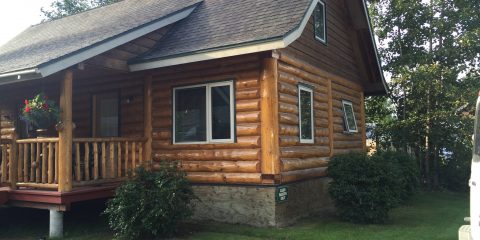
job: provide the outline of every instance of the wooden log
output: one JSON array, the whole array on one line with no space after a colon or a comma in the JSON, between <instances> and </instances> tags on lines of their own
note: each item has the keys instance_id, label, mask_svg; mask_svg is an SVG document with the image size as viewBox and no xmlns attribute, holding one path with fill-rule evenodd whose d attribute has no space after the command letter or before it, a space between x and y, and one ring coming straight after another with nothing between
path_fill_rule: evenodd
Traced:
<instances>
[{"instance_id":1,"label":"wooden log","mask_svg":"<svg viewBox=\"0 0 480 240\"><path fill-rule=\"evenodd\" d=\"M30 182L35 182L35 169L37 164L35 162L35 154L36 144L32 143L30 145Z\"/></svg>"},{"instance_id":2,"label":"wooden log","mask_svg":"<svg viewBox=\"0 0 480 240\"><path fill-rule=\"evenodd\" d=\"M116 177L115 158L115 146L114 142L110 142L109 145L109 162L108 166L109 172L109 178L114 178Z\"/></svg>"},{"instance_id":3,"label":"wooden log","mask_svg":"<svg viewBox=\"0 0 480 240\"><path fill-rule=\"evenodd\" d=\"M260 131L261 125L258 123L246 123L242 124L237 124L236 129L237 137L246 136L258 136L260 135Z\"/></svg>"},{"instance_id":4,"label":"wooden log","mask_svg":"<svg viewBox=\"0 0 480 240\"><path fill-rule=\"evenodd\" d=\"M47 170L48 162L47 163L48 159L47 145L46 143L42 143L42 154L41 152L42 158L42 183L48 183L48 168Z\"/></svg>"},{"instance_id":5,"label":"wooden log","mask_svg":"<svg viewBox=\"0 0 480 240\"><path fill-rule=\"evenodd\" d=\"M84 161L84 172L85 178L83 179L87 181L90 180L90 147L89 143L84 143L85 152Z\"/></svg>"},{"instance_id":6,"label":"wooden log","mask_svg":"<svg viewBox=\"0 0 480 240\"><path fill-rule=\"evenodd\" d=\"M22 144L18 144L18 166L17 171L18 179L17 177L18 182L23 182L24 180L24 165L23 167L24 161L24 145Z\"/></svg>"},{"instance_id":7,"label":"wooden log","mask_svg":"<svg viewBox=\"0 0 480 240\"><path fill-rule=\"evenodd\" d=\"M125 145L125 171L126 175L127 175L130 169L129 168L129 143L127 140L124 145Z\"/></svg>"},{"instance_id":8,"label":"wooden log","mask_svg":"<svg viewBox=\"0 0 480 240\"><path fill-rule=\"evenodd\" d=\"M98 145L97 143L93 143L94 161L94 180L98 180L99 178L99 158Z\"/></svg>"},{"instance_id":9,"label":"wooden log","mask_svg":"<svg viewBox=\"0 0 480 240\"><path fill-rule=\"evenodd\" d=\"M262 117L261 132L261 141L262 145L261 152L262 165L261 166L263 174L278 174L280 171L280 161L279 138L279 117L278 94L279 89L278 74L278 60L275 58L265 58L263 61L263 68L260 82L261 90L261 113Z\"/></svg>"},{"instance_id":10,"label":"wooden log","mask_svg":"<svg viewBox=\"0 0 480 240\"><path fill-rule=\"evenodd\" d=\"M6 183L7 181L7 152L6 145L1 145L1 160L2 158L1 167L1 181L2 183Z\"/></svg>"},{"instance_id":11,"label":"wooden log","mask_svg":"<svg viewBox=\"0 0 480 240\"><path fill-rule=\"evenodd\" d=\"M334 143L334 147L340 149L346 149L353 148L351 149L359 148L363 148L363 143L361 139L361 138L356 139L358 140L352 141L335 141Z\"/></svg>"},{"instance_id":12,"label":"wooden log","mask_svg":"<svg viewBox=\"0 0 480 240\"><path fill-rule=\"evenodd\" d=\"M36 150L35 167L35 180L36 178L35 182L37 183L41 183L41 166L42 168L41 159L41 143L36 143Z\"/></svg>"},{"instance_id":13,"label":"wooden log","mask_svg":"<svg viewBox=\"0 0 480 240\"><path fill-rule=\"evenodd\" d=\"M236 89L241 89L257 87L259 86L259 83L258 76L256 77L244 79L239 79L235 82L236 84Z\"/></svg>"},{"instance_id":14,"label":"wooden log","mask_svg":"<svg viewBox=\"0 0 480 240\"><path fill-rule=\"evenodd\" d=\"M15 141L18 143L51 143L58 142L59 140L59 138L37 138L33 139L21 139Z\"/></svg>"},{"instance_id":15,"label":"wooden log","mask_svg":"<svg viewBox=\"0 0 480 240\"><path fill-rule=\"evenodd\" d=\"M236 91L236 99L237 101L242 100L252 99L256 99L260 98L260 93L258 88L251 88L249 89L244 89Z\"/></svg>"},{"instance_id":16,"label":"wooden log","mask_svg":"<svg viewBox=\"0 0 480 240\"><path fill-rule=\"evenodd\" d=\"M303 158L320 157L324 157L329 155L329 148L324 146L295 146L293 147L284 147L280 148L281 157L284 158Z\"/></svg>"},{"instance_id":17,"label":"wooden log","mask_svg":"<svg viewBox=\"0 0 480 240\"><path fill-rule=\"evenodd\" d=\"M54 154L53 143L49 142L51 143L48 143L48 174L47 172L48 176L47 182L50 184L54 183Z\"/></svg>"},{"instance_id":18,"label":"wooden log","mask_svg":"<svg viewBox=\"0 0 480 240\"><path fill-rule=\"evenodd\" d=\"M287 113L280 113L279 116L279 121L281 124L298 125L299 123L299 119L298 115Z\"/></svg>"},{"instance_id":19,"label":"wooden log","mask_svg":"<svg viewBox=\"0 0 480 240\"><path fill-rule=\"evenodd\" d=\"M59 149L59 143L57 143L59 142L55 143L55 181L53 182L58 183L59 169L59 160L60 156Z\"/></svg>"},{"instance_id":20,"label":"wooden log","mask_svg":"<svg viewBox=\"0 0 480 240\"><path fill-rule=\"evenodd\" d=\"M326 78L324 77L319 76L303 70L297 66L293 66L285 64L281 62L279 65L279 70L283 72L288 73L294 76L296 76L300 78L305 81L307 81L311 83L322 85L326 85Z\"/></svg>"},{"instance_id":21,"label":"wooden log","mask_svg":"<svg viewBox=\"0 0 480 240\"><path fill-rule=\"evenodd\" d=\"M121 142L118 142L117 145L117 178L120 177L122 177L122 153Z\"/></svg>"},{"instance_id":22,"label":"wooden log","mask_svg":"<svg viewBox=\"0 0 480 240\"><path fill-rule=\"evenodd\" d=\"M24 176L22 181L27 182L29 181L29 159L28 155L29 151L29 144L20 144L23 148L23 176Z\"/></svg>"},{"instance_id":23,"label":"wooden log","mask_svg":"<svg viewBox=\"0 0 480 240\"><path fill-rule=\"evenodd\" d=\"M17 187L34 188L42 189L53 190L57 190L58 188L58 184L39 183L26 183L20 182L16 184Z\"/></svg>"},{"instance_id":24,"label":"wooden log","mask_svg":"<svg viewBox=\"0 0 480 240\"><path fill-rule=\"evenodd\" d=\"M260 110L260 99L248 99L246 100L240 100L236 102L236 109L237 113L239 112L258 111Z\"/></svg>"},{"instance_id":25,"label":"wooden log","mask_svg":"<svg viewBox=\"0 0 480 240\"><path fill-rule=\"evenodd\" d=\"M363 150L363 148L361 148L355 149L351 148L349 149L334 149L334 156L336 155L340 155L354 153L361 153Z\"/></svg>"},{"instance_id":26,"label":"wooden log","mask_svg":"<svg viewBox=\"0 0 480 240\"><path fill-rule=\"evenodd\" d=\"M361 99L360 106L360 120L362 127L363 125L361 133L362 135L362 145L365 152L367 151L366 138L366 121L365 116L366 118L365 111L364 94L365 93L361 92L360 101Z\"/></svg>"},{"instance_id":27,"label":"wooden log","mask_svg":"<svg viewBox=\"0 0 480 240\"><path fill-rule=\"evenodd\" d=\"M332 80L330 79L328 79L327 87L328 111L328 137L330 145L329 155L330 157L333 156L333 147L334 149L333 142L334 141L333 134L333 115L332 88Z\"/></svg>"},{"instance_id":28,"label":"wooden log","mask_svg":"<svg viewBox=\"0 0 480 240\"><path fill-rule=\"evenodd\" d=\"M279 131L280 135L298 136L299 136L299 129L298 125L294 125L280 124L280 129Z\"/></svg>"},{"instance_id":29,"label":"wooden log","mask_svg":"<svg viewBox=\"0 0 480 240\"><path fill-rule=\"evenodd\" d=\"M256 123L260 122L261 116L261 112L259 111L255 111L253 112L237 112L236 115L236 122L240 124L245 123Z\"/></svg>"},{"instance_id":30,"label":"wooden log","mask_svg":"<svg viewBox=\"0 0 480 240\"><path fill-rule=\"evenodd\" d=\"M60 192L68 192L72 190L72 145L73 133L72 110L73 74L72 70L66 70L64 79L61 84L61 89L59 105L60 105L61 118L63 127L59 133L59 156L60 154L59 165L58 190Z\"/></svg>"},{"instance_id":31,"label":"wooden log","mask_svg":"<svg viewBox=\"0 0 480 240\"><path fill-rule=\"evenodd\" d=\"M144 166L143 155L143 145L142 143L138 143L138 154L139 162L140 166L146 167Z\"/></svg>"},{"instance_id":32,"label":"wooden log","mask_svg":"<svg viewBox=\"0 0 480 240\"><path fill-rule=\"evenodd\" d=\"M258 184L262 182L261 175L260 173L214 173L192 172L188 172L186 177L189 181L199 183L235 183L254 184Z\"/></svg>"},{"instance_id":33,"label":"wooden log","mask_svg":"<svg viewBox=\"0 0 480 240\"><path fill-rule=\"evenodd\" d=\"M144 135L146 139L145 144L145 152L143 157L147 160L152 159L152 146L153 138L152 134L153 130L152 117L152 106L153 102L152 91L152 76L148 76L145 81L144 85ZM121 176L121 159L122 158L118 157L119 161L119 172L118 176ZM121 156L120 143L119 144L119 156Z\"/></svg>"},{"instance_id":34,"label":"wooden log","mask_svg":"<svg viewBox=\"0 0 480 240\"><path fill-rule=\"evenodd\" d=\"M279 101L280 103L284 103L291 104L295 106L298 106L298 97L290 94L283 93L279 93Z\"/></svg>"},{"instance_id":35,"label":"wooden log","mask_svg":"<svg viewBox=\"0 0 480 240\"><path fill-rule=\"evenodd\" d=\"M132 150L131 152L132 154L131 153L132 157L132 170L135 170L137 166L136 159L136 142L132 142L132 147L131 145Z\"/></svg>"},{"instance_id":36,"label":"wooden log","mask_svg":"<svg viewBox=\"0 0 480 240\"><path fill-rule=\"evenodd\" d=\"M308 169L285 172L284 171L281 175L282 183L286 183L298 181L306 179L314 178L319 177L323 177L327 176L327 167L322 167L318 168Z\"/></svg>"},{"instance_id":37,"label":"wooden log","mask_svg":"<svg viewBox=\"0 0 480 240\"><path fill-rule=\"evenodd\" d=\"M108 178L107 177L107 160L106 143L104 142L101 143L102 159L101 158L102 171L101 178L104 179Z\"/></svg>"},{"instance_id":38,"label":"wooden log","mask_svg":"<svg viewBox=\"0 0 480 240\"><path fill-rule=\"evenodd\" d=\"M293 96L297 96L298 94L298 87L294 85L283 82L280 82L278 85L278 90L280 93L289 94Z\"/></svg>"},{"instance_id":39,"label":"wooden log","mask_svg":"<svg viewBox=\"0 0 480 240\"><path fill-rule=\"evenodd\" d=\"M283 158L281 159L282 165L282 172L294 171L299 170L315 168L324 167L328 166L329 158L327 157L321 157L319 158L308 158L304 159L298 158Z\"/></svg>"},{"instance_id":40,"label":"wooden log","mask_svg":"<svg viewBox=\"0 0 480 240\"><path fill-rule=\"evenodd\" d=\"M76 181L80 181L82 180L81 177L80 158L80 145L79 143L75 143L76 153L75 163Z\"/></svg>"},{"instance_id":41,"label":"wooden log","mask_svg":"<svg viewBox=\"0 0 480 240\"><path fill-rule=\"evenodd\" d=\"M283 113L287 113L297 115L299 114L299 110L298 105L291 104L289 103L285 103L280 101L279 104L279 112Z\"/></svg>"},{"instance_id":42,"label":"wooden log","mask_svg":"<svg viewBox=\"0 0 480 240\"><path fill-rule=\"evenodd\" d=\"M229 172L234 173L232 172L243 173L256 173L260 172L260 161L182 161L180 166L183 171L190 172ZM158 163L154 165L154 170L159 170L161 166Z\"/></svg>"},{"instance_id":43,"label":"wooden log","mask_svg":"<svg viewBox=\"0 0 480 240\"><path fill-rule=\"evenodd\" d=\"M299 136L281 136L280 139L280 145L281 147L290 146L294 146L300 144L300 141Z\"/></svg>"},{"instance_id":44,"label":"wooden log","mask_svg":"<svg viewBox=\"0 0 480 240\"><path fill-rule=\"evenodd\" d=\"M206 161L219 161L223 160L236 161L256 161L260 159L261 153L261 149L215 149L211 150L168 150L160 151L156 152L154 160L176 160L181 161L185 160Z\"/></svg>"}]
</instances>

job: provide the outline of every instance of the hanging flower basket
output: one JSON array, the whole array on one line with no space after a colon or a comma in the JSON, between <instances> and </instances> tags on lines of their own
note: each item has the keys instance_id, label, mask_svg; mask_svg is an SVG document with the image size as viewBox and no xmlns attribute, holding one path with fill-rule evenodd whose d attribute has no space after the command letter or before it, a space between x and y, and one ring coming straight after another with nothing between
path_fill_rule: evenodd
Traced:
<instances>
[{"instance_id":1,"label":"hanging flower basket","mask_svg":"<svg viewBox=\"0 0 480 240\"><path fill-rule=\"evenodd\" d=\"M27 98L24 103L25 104L21 111L22 113L22 117L32 125L40 135L44 135L48 134L48 130L52 128L59 120L59 109L54 100L49 100L47 96L43 93L38 93L34 98L29 100Z\"/></svg>"}]
</instances>

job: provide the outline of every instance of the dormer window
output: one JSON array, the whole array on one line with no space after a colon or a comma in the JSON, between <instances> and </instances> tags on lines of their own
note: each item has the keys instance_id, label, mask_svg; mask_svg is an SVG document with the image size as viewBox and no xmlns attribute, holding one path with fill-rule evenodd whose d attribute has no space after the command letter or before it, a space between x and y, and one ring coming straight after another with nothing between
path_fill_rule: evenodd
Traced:
<instances>
[{"instance_id":1,"label":"dormer window","mask_svg":"<svg viewBox=\"0 0 480 240\"><path fill-rule=\"evenodd\" d=\"M327 43L326 30L326 13L325 4L323 1L319 1L314 11L314 28L315 36L316 40L317 40L325 44Z\"/></svg>"}]
</instances>

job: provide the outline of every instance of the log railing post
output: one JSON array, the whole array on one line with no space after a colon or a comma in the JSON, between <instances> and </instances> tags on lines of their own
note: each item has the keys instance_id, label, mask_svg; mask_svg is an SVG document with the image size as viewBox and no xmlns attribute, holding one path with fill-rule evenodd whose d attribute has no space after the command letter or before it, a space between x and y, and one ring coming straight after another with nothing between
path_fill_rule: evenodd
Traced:
<instances>
[{"instance_id":1,"label":"log railing post","mask_svg":"<svg viewBox=\"0 0 480 240\"><path fill-rule=\"evenodd\" d=\"M152 124L152 77L149 75L145 81L144 92L144 136L146 139L144 147L144 154L143 158L145 162L145 168L150 169L152 161L152 133L153 129Z\"/></svg>"},{"instance_id":2,"label":"log railing post","mask_svg":"<svg viewBox=\"0 0 480 240\"><path fill-rule=\"evenodd\" d=\"M60 113L61 123L59 126L59 159L58 166L59 164L58 172L59 170L58 183L58 192L67 192L72 190L72 150L73 138L72 140L73 132L72 109L73 74L72 70L67 70L61 83L61 89L59 107L60 105Z\"/></svg>"},{"instance_id":3,"label":"log railing post","mask_svg":"<svg viewBox=\"0 0 480 240\"><path fill-rule=\"evenodd\" d=\"M275 175L280 174L280 160L279 137L279 116L278 93L278 59L275 57L268 57L263 60L263 68L260 81L261 97L261 135L262 159L261 164L262 174L269 180L274 180Z\"/></svg>"},{"instance_id":4,"label":"log railing post","mask_svg":"<svg viewBox=\"0 0 480 240\"><path fill-rule=\"evenodd\" d=\"M18 153L17 140L17 136L15 132L12 135L11 145L10 147L9 162L10 166L9 167L9 173L10 179L11 189L16 189L16 186L18 178Z\"/></svg>"}]
</instances>

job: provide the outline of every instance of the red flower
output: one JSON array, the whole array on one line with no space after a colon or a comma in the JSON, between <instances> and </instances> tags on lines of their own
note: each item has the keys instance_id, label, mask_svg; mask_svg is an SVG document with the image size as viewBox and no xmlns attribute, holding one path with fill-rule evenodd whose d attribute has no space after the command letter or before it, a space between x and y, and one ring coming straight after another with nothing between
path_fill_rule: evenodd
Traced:
<instances>
[{"instance_id":1,"label":"red flower","mask_svg":"<svg viewBox=\"0 0 480 240\"><path fill-rule=\"evenodd\" d=\"M28 102L30 101L26 100L24 101L25 105L28 105L30 103Z\"/></svg>"},{"instance_id":2,"label":"red flower","mask_svg":"<svg viewBox=\"0 0 480 240\"><path fill-rule=\"evenodd\" d=\"M48 110L48 106L49 107L47 103L44 103L42 107L43 107L44 110Z\"/></svg>"},{"instance_id":3,"label":"red flower","mask_svg":"<svg viewBox=\"0 0 480 240\"><path fill-rule=\"evenodd\" d=\"M25 112L28 113L30 112L30 107L26 106L28 107L25 107Z\"/></svg>"}]
</instances>

